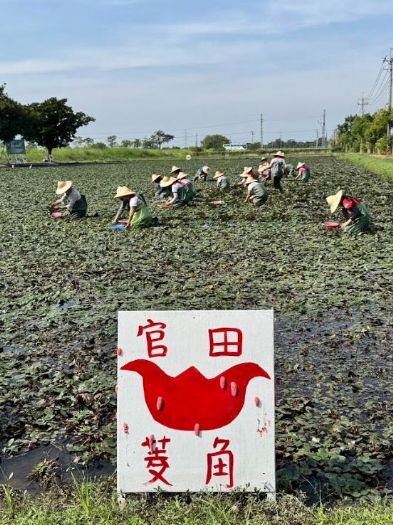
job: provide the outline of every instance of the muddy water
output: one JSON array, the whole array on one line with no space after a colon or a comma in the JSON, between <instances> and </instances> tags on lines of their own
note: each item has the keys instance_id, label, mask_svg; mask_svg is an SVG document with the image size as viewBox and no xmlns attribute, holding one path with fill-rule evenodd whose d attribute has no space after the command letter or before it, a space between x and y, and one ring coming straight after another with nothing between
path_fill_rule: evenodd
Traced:
<instances>
[{"instance_id":1,"label":"muddy water","mask_svg":"<svg viewBox=\"0 0 393 525\"><path fill-rule=\"evenodd\" d=\"M15 457L4 459L0 462L0 484L4 483L16 490L27 491L32 494L39 494L45 486L45 482L33 479L31 474L36 471L42 464L51 462L52 467L51 470L53 480L62 483L70 483L74 480L85 479L95 479L104 476L109 476L115 472L115 468L110 461L102 461L90 466L87 468L80 467L73 462L73 458L64 445L56 445L52 444L47 446L41 446Z\"/></svg>"}]
</instances>

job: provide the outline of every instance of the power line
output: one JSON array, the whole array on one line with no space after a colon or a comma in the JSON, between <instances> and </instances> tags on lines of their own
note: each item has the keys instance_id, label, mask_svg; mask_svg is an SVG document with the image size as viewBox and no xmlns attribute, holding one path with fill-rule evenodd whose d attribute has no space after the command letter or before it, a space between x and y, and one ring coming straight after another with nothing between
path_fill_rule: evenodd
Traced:
<instances>
[{"instance_id":1,"label":"power line","mask_svg":"<svg viewBox=\"0 0 393 525\"><path fill-rule=\"evenodd\" d=\"M383 82L379 88L379 90L377 94L375 94L371 102L374 104L381 98L381 96L386 94L386 89L389 83L389 76L387 71L385 71L385 75L383 81Z\"/></svg>"},{"instance_id":2,"label":"power line","mask_svg":"<svg viewBox=\"0 0 393 525\"><path fill-rule=\"evenodd\" d=\"M374 92L376 89L382 74L384 70L384 68L383 61L381 65L376 79L371 89L369 95L365 98L369 99L373 98Z\"/></svg>"}]
</instances>

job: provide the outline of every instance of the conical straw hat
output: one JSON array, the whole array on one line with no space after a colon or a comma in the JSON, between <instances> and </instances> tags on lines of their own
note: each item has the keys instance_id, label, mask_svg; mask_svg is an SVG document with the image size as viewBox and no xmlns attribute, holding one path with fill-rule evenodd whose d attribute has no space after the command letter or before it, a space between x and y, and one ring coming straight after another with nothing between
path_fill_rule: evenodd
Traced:
<instances>
[{"instance_id":1,"label":"conical straw hat","mask_svg":"<svg viewBox=\"0 0 393 525\"><path fill-rule=\"evenodd\" d=\"M214 173L216 174L212 177L215 178L219 178L224 175L224 172L220 171L222 170L218 170Z\"/></svg>"},{"instance_id":2,"label":"conical straw hat","mask_svg":"<svg viewBox=\"0 0 393 525\"><path fill-rule=\"evenodd\" d=\"M340 204L343 193L343 190L339 190L335 195L327 196L326 200L330 209L331 213L334 213Z\"/></svg>"},{"instance_id":3,"label":"conical straw hat","mask_svg":"<svg viewBox=\"0 0 393 525\"><path fill-rule=\"evenodd\" d=\"M176 173L177 171L181 171L181 168L179 168L176 166L172 166L171 171L171 173Z\"/></svg>"},{"instance_id":4,"label":"conical straw hat","mask_svg":"<svg viewBox=\"0 0 393 525\"><path fill-rule=\"evenodd\" d=\"M186 174L188 173L180 172L177 177L177 180L181 180L186 178L190 175Z\"/></svg>"},{"instance_id":5,"label":"conical straw hat","mask_svg":"<svg viewBox=\"0 0 393 525\"><path fill-rule=\"evenodd\" d=\"M68 191L72 186L73 184L73 182L69 180L70 181L59 181L57 184L56 194L59 195L61 195Z\"/></svg>"},{"instance_id":6,"label":"conical straw hat","mask_svg":"<svg viewBox=\"0 0 393 525\"><path fill-rule=\"evenodd\" d=\"M206 166L206 165L202 167L202 168L203 173L207 173L206 174L210 172L210 170L209 166Z\"/></svg>"},{"instance_id":7,"label":"conical straw hat","mask_svg":"<svg viewBox=\"0 0 393 525\"><path fill-rule=\"evenodd\" d=\"M305 165L304 161L302 164L302 162L298 162L296 169L297 170L304 166L305 166Z\"/></svg>"},{"instance_id":8,"label":"conical straw hat","mask_svg":"<svg viewBox=\"0 0 393 525\"><path fill-rule=\"evenodd\" d=\"M132 190L125 186L119 186L117 189L116 196L115 194L114 198L119 198L127 196L130 196L135 194L135 191Z\"/></svg>"},{"instance_id":9,"label":"conical straw hat","mask_svg":"<svg viewBox=\"0 0 393 525\"><path fill-rule=\"evenodd\" d=\"M167 187L171 185L177 181L178 180L174 177L165 177L161 180L160 185L160 187Z\"/></svg>"},{"instance_id":10,"label":"conical straw hat","mask_svg":"<svg viewBox=\"0 0 393 525\"><path fill-rule=\"evenodd\" d=\"M280 150L281 151L278 151L275 155L276 157L280 157L285 158L285 153Z\"/></svg>"},{"instance_id":11,"label":"conical straw hat","mask_svg":"<svg viewBox=\"0 0 393 525\"><path fill-rule=\"evenodd\" d=\"M252 177L248 177L246 180L245 184L248 185L248 184L257 182L256 179L255 179Z\"/></svg>"},{"instance_id":12,"label":"conical straw hat","mask_svg":"<svg viewBox=\"0 0 393 525\"><path fill-rule=\"evenodd\" d=\"M156 182L159 178L162 178L162 175L158 174L152 174L151 178L152 180L152 182Z\"/></svg>"}]
</instances>

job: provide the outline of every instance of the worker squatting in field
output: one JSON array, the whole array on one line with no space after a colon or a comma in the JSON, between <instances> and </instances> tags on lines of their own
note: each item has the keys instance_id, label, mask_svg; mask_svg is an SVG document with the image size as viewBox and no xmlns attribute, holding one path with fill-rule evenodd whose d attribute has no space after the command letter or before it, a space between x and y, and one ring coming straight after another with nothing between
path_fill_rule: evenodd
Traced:
<instances>
[{"instance_id":1,"label":"worker squatting in field","mask_svg":"<svg viewBox=\"0 0 393 525\"><path fill-rule=\"evenodd\" d=\"M297 166L285 162L285 154L279 150L270 161L266 157L262 157L257 172L250 166L246 166L240 176L241 180L235 186L244 188L246 192L244 202L253 206L260 206L268 203L268 193L265 183L271 182L273 188L283 194L282 179L286 177L305 182L310 180L310 167L304 162L298 162ZM152 183L156 185L154 200L161 201L161 208L179 208L192 203L196 194L189 176L176 166L172 166L169 177L154 173L151 177ZM157 223L157 219L153 218L152 214L143 195L125 186L119 186L115 198L120 201L120 205L112 222L112 226L126 229L131 228L145 227ZM342 223L329 222L324 224L328 227L339 227L346 233L351 235L375 230L370 220L369 213L365 204L358 199L345 194L341 191L326 198L332 214L340 207L346 221ZM55 193L61 197L50 206L51 213L53 218L59 218L63 215L56 210L65 209L69 211L71 219L85 217L87 212L87 204L85 196L74 187L72 181L59 181ZM222 170L218 169L214 176L217 190L221 192L227 192L231 190L229 179ZM205 182L210 171L209 166L202 166L193 180ZM222 200L212 204L223 204Z\"/></svg>"}]
</instances>

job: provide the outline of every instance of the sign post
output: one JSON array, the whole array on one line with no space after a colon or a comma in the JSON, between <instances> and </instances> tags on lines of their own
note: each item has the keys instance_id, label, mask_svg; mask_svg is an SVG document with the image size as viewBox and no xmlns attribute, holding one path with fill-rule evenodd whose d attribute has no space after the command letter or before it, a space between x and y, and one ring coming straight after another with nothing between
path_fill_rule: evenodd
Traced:
<instances>
[{"instance_id":1,"label":"sign post","mask_svg":"<svg viewBox=\"0 0 393 525\"><path fill-rule=\"evenodd\" d=\"M6 143L6 147L8 155L24 155L26 152L24 139L15 139Z\"/></svg>"},{"instance_id":2,"label":"sign post","mask_svg":"<svg viewBox=\"0 0 393 525\"><path fill-rule=\"evenodd\" d=\"M270 498L275 496L274 399L273 311L125 311L119 313L118 344L118 494L155 491L159 489L172 492L211 490L216 491L231 491L235 489L265 491Z\"/></svg>"}]
</instances>

